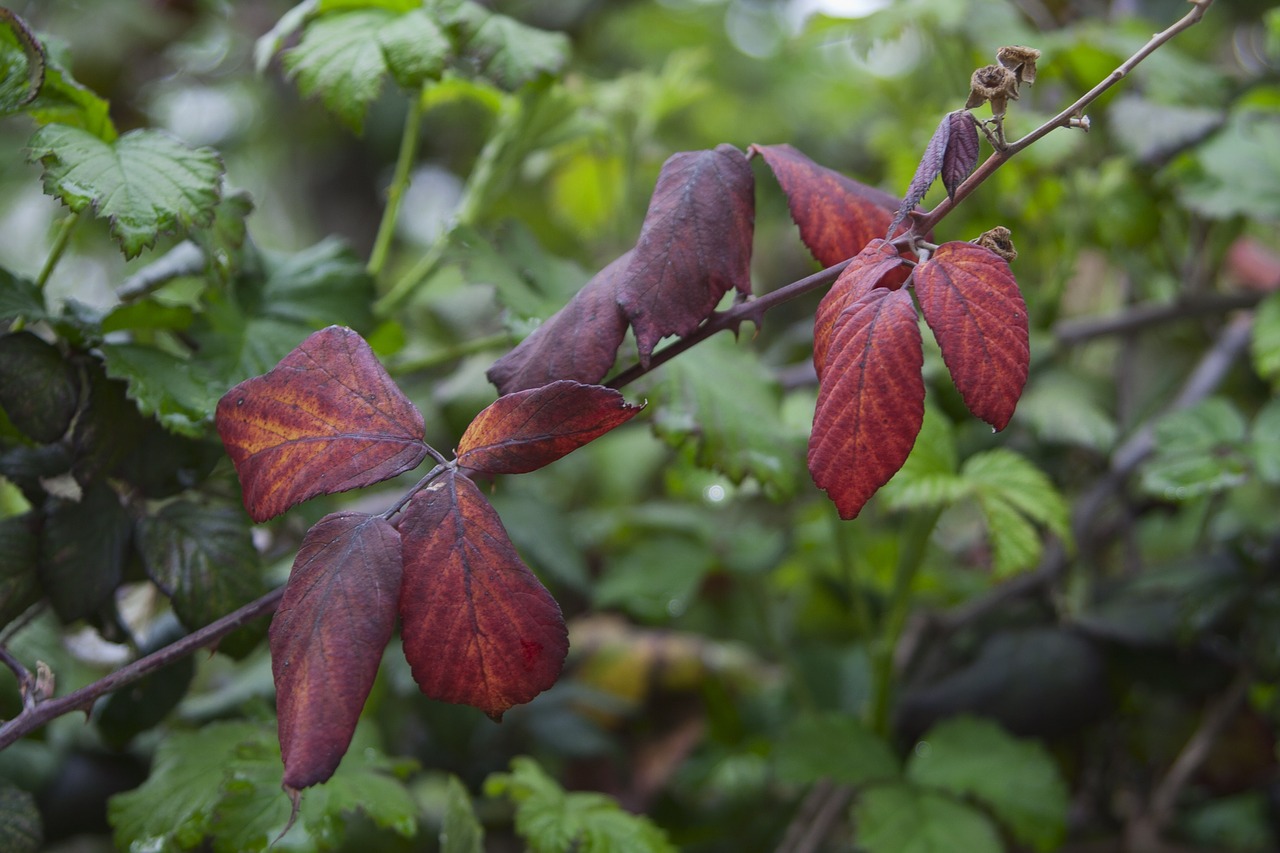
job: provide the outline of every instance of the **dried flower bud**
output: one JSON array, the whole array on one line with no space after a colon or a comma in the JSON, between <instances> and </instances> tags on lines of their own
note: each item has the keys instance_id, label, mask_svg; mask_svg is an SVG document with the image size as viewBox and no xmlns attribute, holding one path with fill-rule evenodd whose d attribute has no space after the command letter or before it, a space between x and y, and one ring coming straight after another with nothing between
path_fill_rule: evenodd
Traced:
<instances>
[{"instance_id":1,"label":"dried flower bud","mask_svg":"<svg viewBox=\"0 0 1280 853\"><path fill-rule=\"evenodd\" d=\"M1017 252L1011 241L1011 232L1007 227L997 226L981 235L972 242L993 252L1008 262L1015 260L1017 256Z\"/></svg>"},{"instance_id":2,"label":"dried flower bud","mask_svg":"<svg viewBox=\"0 0 1280 853\"><path fill-rule=\"evenodd\" d=\"M1018 45L1001 47L997 53L997 60L1000 65L1014 72L1019 83L1033 84L1036 77L1036 63L1042 53L1037 49Z\"/></svg>"},{"instance_id":3,"label":"dried flower bud","mask_svg":"<svg viewBox=\"0 0 1280 853\"><path fill-rule=\"evenodd\" d=\"M999 65L990 65L975 70L971 78L971 92L965 105L965 109L972 109L987 101L991 102L993 115L1001 115L1005 113L1008 99L1018 99L1018 83L1016 74L1009 69Z\"/></svg>"}]
</instances>

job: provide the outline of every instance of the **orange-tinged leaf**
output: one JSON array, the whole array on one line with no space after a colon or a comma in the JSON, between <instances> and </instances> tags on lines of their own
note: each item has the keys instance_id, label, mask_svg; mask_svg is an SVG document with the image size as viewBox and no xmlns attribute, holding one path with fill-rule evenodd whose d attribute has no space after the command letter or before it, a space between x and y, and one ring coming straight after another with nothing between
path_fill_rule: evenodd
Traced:
<instances>
[{"instance_id":1,"label":"orange-tinged leaf","mask_svg":"<svg viewBox=\"0 0 1280 853\"><path fill-rule=\"evenodd\" d=\"M397 387L361 336L348 328L332 326L311 335L271 370L235 386L219 402L216 413L217 429L239 475L246 509L255 521L264 521L307 499L376 483L417 467L426 454L424 418Z\"/></svg>"},{"instance_id":2,"label":"orange-tinged leaf","mask_svg":"<svg viewBox=\"0 0 1280 853\"><path fill-rule=\"evenodd\" d=\"M497 720L511 707L528 701L557 681L568 649L567 630L558 604L517 555L498 516L473 482L454 472L447 472L411 500L398 522L403 541L405 568L400 605L404 651L421 692L436 700L472 705Z\"/></svg>"},{"instance_id":3,"label":"orange-tinged leaf","mask_svg":"<svg viewBox=\"0 0 1280 853\"><path fill-rule=\"evenodd\" d=\"M1026 306L1007 262L990 250L967 242L948 242L940 246L930 259L917 266L914 274L915 290L924 317L938 341L945 362L962 397L971 412L1000 431L1009 423L1027 380L1030 354Z\"/></svg>"},{"instance_id":4,"label":"orange-tinged leaf","mask_svg":"<svg viewBox=\"0 0 1280 853\"><path fill-rule=\"evenodd\" d=\"M540 387L503 396L477 415L463 434L457 452L457 465L486 474L514 474L532 471L551 463L634 417L644 407L628 405L620 392L609 388L563 380Z\"/></svg>"},{"instance_id":5,"label":"orange-tinged leaf","mask_svg":"<svg viewBox=\"0 0 1280 853\"><path fill-rule=\"evenodd\" d=\"M735 288L743 297L750 295L750 265L754 219L754 176L742 151L724 143L713 150L681 152L671 156L662 167L636 247L619 286L618 301L635 331L641 362L647 365L654 346L666 335L687 335L709 316L726 292Z\"/></svg>"},{"instance_id":6,"label":"orange-tinged leaf","mask_svg":"<svg viewBox=\"0 0 1280 853\"><path fill-rule=\"evenodd\" d=\"M618 302L618 283L630 262L633 253L629 250L598 273L559 311L549 318L522 342L492 365L486 374L502 395L541 386L556 380L567 379L585 383L595 383L604 378L616 360L617 351L625 336L627 321Z\"/></svg>"},{"instance_id":7,"label":"orange-tinged leaf","mask_svg":"<svg viewBox=\"0 0 1280 853\"><path fill-rule=\"evenodd\" d=\"M815 316L813 361L819 379L824 375L826 358L834 325L840 314L874 287L887 286L894 290L905 278L908 268L896 249L885 240L877 238L867 245L844 270L820 303ZM893 271L899 271L897 276L889 276Z\"/></svg>"},{"instance_id":8,"label":"orange-tinged leaf","mask_svg":"<svg viewBox=\"0 0 1280 853\"><path fill-rule=\"evenodd\" d=\"M825 374L821 382L808 453L809 469L817 486L827 491L843 519L855 518L870 497L903 466L923 422L925 388L922 380L923 353L916 312L907 289L872 288L835 320Z\"/></svg>"},{"instance_id":9,"label":"orange-tinged leaf","mask_svg":"<svg viewBox=\"0 0 1280 853\"><path fill-rule=\"evenodd\" d=\"M872 239L886 236L900 200L886 192L863 184L816 163L790 145L752 145L750 151L761 156L773 172L787 198L792 218L799 228L802 241L825 268L858 254Z\"/></svg>"},{"instance_id":10,"label":"orange-tinged leaf","mask_svg":"<svg viewBox=\"0 0 1280 853\"><path fill-rule=\"evenodd\" d=\"M287 787L300 789L330 778L346 751L377 672L384 649L394 631L402 575L401 536L387 520L350 511L328 515L308 531L294 563L284 595L268 633L277 694L278 727Z\"/></svg>"}]
</instances>

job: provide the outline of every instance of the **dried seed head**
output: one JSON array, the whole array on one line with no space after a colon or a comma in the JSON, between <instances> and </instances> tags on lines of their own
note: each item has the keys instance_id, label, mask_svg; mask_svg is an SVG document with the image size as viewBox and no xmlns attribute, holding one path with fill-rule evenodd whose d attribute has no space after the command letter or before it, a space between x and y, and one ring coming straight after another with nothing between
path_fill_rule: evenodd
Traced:
<instances>
[{"instance_id":1,"label":"dried seed head","mask_svg":"<svg viewBox=\"0 0 1280 853\"><path fill-rule=\"evenodd\" d=\"M1008 99L1018 99L1018 76L1011 70L1000 65L989 65L975 70L971 78L971 92L965 105L965 109L972 109L987 101L991 102L993 115L1003 115L1006 109Z\"/></svg>"},{"instance_id":2,"label":"dried seed head","mask_svg":"<svg viewBox=\"0 0 1280 853\"><path fill-rule=\"evenodd\" d=\"M1001 47L997 53L997 60L1000 65L1014 72L1019 83L1033 84L1036 77L1036 63L1042 54L1039 50L1026 46L1017 45Z\"/></svg>"},{"instance_id":3,"label":"dried seed head","mask_svg":"<svg viewBox=\"0 0 1280 853\"><path fill-rule=\"evenodd\" d=\"M1004 259L1009 263L1017 258L1017 252L1011 241L1011 232L1007 227L997 226L981 235L971 242L990 250Z\"/></svg>"}]
</instances>

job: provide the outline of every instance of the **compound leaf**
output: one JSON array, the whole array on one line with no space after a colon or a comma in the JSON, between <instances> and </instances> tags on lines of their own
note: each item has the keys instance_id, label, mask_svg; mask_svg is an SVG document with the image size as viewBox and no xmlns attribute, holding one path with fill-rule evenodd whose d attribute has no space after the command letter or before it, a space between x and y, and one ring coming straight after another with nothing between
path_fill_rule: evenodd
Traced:
<instances>
[{"instance_id":1,"label":"compound leaf","mask_svg":"<svg viewBox=\"0 0 1280 853\"><path fill-rule=\"evenodd\" d=\"M445 10L446 20L459 33L459 51L466 62L480 75L504 89L511 90L545 75L558 74L570 57L570 42L565 35L531 27L505 15L491 12L476 2L464 0Z\"/></svg>"},{"instance_id":2,"label":"compound leaf","mask_svg":"<svg viewBox=\"0 0 1280 853\"><path fill-rule=\"evenodd\" d=\"M424 418L391 379L363 338L350 329L332 326L312 334L273 369L233 387L217 404L216 427L239 474L246 508L255 521L266 520L307 499L377 483L416 467L426 455Z\"/></svg>"},{"instance_id":3,"label":"compound leaf","mask_svg":"<svg viewBox=\"0 0 1280 853\"><path fill-rule=\"evenodd\" d=\"M632 252L628 251L600 271L559 311L549 318L523 341L489 368L486 375L502 394L533 388L561 379L569 379L588 384L600 381L612 367L627 328L626 317L618 303L618 284L630 263Z\"/></svg>"},{"instance_id":4,"label":"compound leaf","mask_svg":"<svg viewBox=\"0 0 1280 853\"><path fill-rule=\"evenodd\" d=\"M434 699L472 705L497 720L508 708L528 701L557 681L568 649L567 631L559 606L515 552L497 514L472 481L449 471L412 499L397 523L403 540L405 567L400 606L404 651L421 692Z\"/></svg>"},{"instance_id":5,"label":"compound leaf","mask_svg":"<svg viewBox=\"0 0 1280 853\"><path fill-rule=\"evenodd\" d=\"M808 466L815 483L828 493L843 519L854 518L874 493L896 473L908 457L923 421L925 388L922 377L923 351L915 308L907 291L874 288L845 310L835 321L827 362L829 369L821 380L808 453Z\"/></svg>"},{"instance_id":6,"label":"compound leaf","mask_svg":"<svg viewBox=\"0 0 1280 853\"><path fill-rule=\"evenodd\" d=\"M664 335L691 333L714 309L724 294L735 288L743 297L750 296L750 264L754 218L754 176L744 155L735 147L723 144L712 150L676 153L663 164L638 241L618 289L618 301L635 331L641 362L647 364L655 345Z\"/></svg>"},{"instance_id":7,"label":"compound leaf","mask_svg":"<svg viewBox=\"0 0 1280 853\"><path fill-rule=\"evenodd\" d=\"M976 495L986 518L994 553L994 571L1000 576L1031 567L1040 557L1041 540L1031 522L1042 524L1065 541L1070 538L1068 509L1065 501L1044 472L1015 452L1001 447L970 456L961 468L961 479Z\"/></svg>"},{"instance_id":8,"label":"compound leaf","mask_svg":"<svg viewBox=\"0 0 1280 853\"><path fill-rule=\"evenodd\" d=\"M897 198L881 190L867 186L814 162L789 144L767 146L752 145L749 152L761 156L773 172L787 198L792 218L799 228L802 242L825 268L858 254L871 240L885 235L899 205Z\"/></svg>"},{"instance_id":9,"label":"compound leaf","mask_svg":"<svg viewBox=\"0 0 1280 853\"><path fill-rule=\"evenodd\" d=\"M917 784L947 791L958 796L971 796L989 808L999 821L1008 827L1016 839L1038 851L1056 850L1064 839L1068 805L1068 792L1053 758L1039 742L1015 738L994 722L973 718L959 718L940 723L923 737L928 748L915 750L907 765L907 777Z\"/></svg>"},{"instance_id":10,"label":"compound leaf","mask_svg":"<svg viewBox=\"0 0 1280 853\"><path fill-rule=\"evenodd\" d=\"M865 246L842 272L820 303L815 315L813 360L819 379L824 375L827 355L835 322L842 312L872 289L883 284L900 284L901 280L896 276L886 281L888 274L897 270L900 276L907 267L895 248L885 240L876 238Z\"/></svg>"},{"instance_id":11,"label":"compound leaf","mask_svg":"<svg viewBox=\"0 0 1280 853\"><path fill-rule=\"evenodd\" d=\"M1155 452L1142 468L1142 485L1149 493L1167 499L1179 500L1223 491L1243 481L1249 464L1246 446L1247 423L1239 410L1229 401L1215 396L1188 409L1170 414L1157 422L1155 434Z\"/></svg>"},{"instance_id":12,"label":"compound leaf","mask_svg":"<svg viewBox=\"0 0 1280 853\"><path fill-rule=\"evenodd\" d=\"M386 519L353 512L329 514L309 530L296 557L283 598L272 623L269 636L277 700L279 736L285 769L284 784L296 790L329 779L346 752L395 624L402 574L401 536Z\"/></svg>"},{"instance_id":13,"label":"compound leaf","mask_svg":"<svg viewBox=\"0 0 1280 853\"><path fill-rule=\"evenodd\" d=\"M172 136L157 130L134 130L110 142L76 127L51 124L38 129L28 144L29 159L42 163L44 192L61 200L74 212L88 211L110 221L110 229L128 259L137 256L143 249L151 247L162 233L181 233L211 223L220 195L223 166L216 152L208 148L193 149Z\"/></svg>"},{"instance_id":14,"label":"compound leaf","mask_svg":"<svg viewBox=\"0 0 1280 853\"><path fill-rule=\"evenodd\" d=\"M537 388L505 395L478 414L461 437L457 453L457 465L486 474L517 474L536 470L564 456L634 417L644 407L628 404L620 392L601 386L562 380Z\"/></svg>"},{"instance_id":15,"label":"compound leaf","mask_svg":"<svg viewBox=\"0 0 1280 853\"><path fill-rule=\"evenodd\" d=\"M863 792L853 810L858 832L858 844L869 853L950 853L961 850L971 853L1003 853L1004 847L996 830L986 816L971 807L944 795L906 784L875 786Z\"/></svg>"},{"instance_id":16,"label":"compound leaf","mask_svg":"<svg viewBox=\"0 0 1280 853\"><path fill-rule=\"evenodd\" d=\"M990 250L967 242L951 242L942 244L930 259L919 264L914 273L915 289L924 318L933 331L956 386L971 412L1000 431L1010 420L1026 382L1030 357L1027 309L1007 262Z\"/></svg>"}]
</instances>

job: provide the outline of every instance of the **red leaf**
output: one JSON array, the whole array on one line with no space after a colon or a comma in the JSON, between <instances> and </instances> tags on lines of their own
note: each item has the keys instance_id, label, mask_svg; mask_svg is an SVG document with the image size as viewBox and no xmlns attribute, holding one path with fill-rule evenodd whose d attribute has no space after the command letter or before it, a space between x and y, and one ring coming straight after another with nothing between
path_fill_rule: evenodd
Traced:
<instances>
[{"instance_id":1,"label":"red leaf","mask_svg":"<svg viewBox=\"0 0 1280 853\"><path fill-rule=\"evenodd\" d=\"M676 153L662 167L637 245L619 287L618 300L636 334L641 363L647 364L654 347L663 336L688 334L710 315L724 294L735 287L743 296L750 296L750 264L754 217L754 176L742 151L724 143L713 150Z\"/></svg>"},{"instance_id":2,"label":"red leaf","mask_svg":"<svg viewBox=\"0 0 1280 853\"><path fill-rule=\"evenodd\" d=\"M848 265L819 304L815 317L814 349L813 360L819 379L824 375L826 357L834 324L842 312L876 286L886 286L895 290L905 279L908 268L896 249L885 240L876 237ZM895 270L900 271L898 276L888 276Z\"/></svg>"},{"instance_id":3,"label":"red leaf","mask_svg":"<svg viewBox=\"0 0 1280 853\"><path fill-rule=\"evenodd\" d=\"M916 312L908 290L873 288L836 318L826 372L821 382L808 453L808 466L816 484L828 493L843 519L855 518L870 497L902 467L914 443L923 420L925 388L922 378L923 354Z\"/></svg>"},{"instance_id":4,"label":"red leaf","mask_svg":"<svg viewBox=\"0 0 1280 853\"><path fill-rule=\"evenodd\" d=\"M536 470L564 456L634 417L644 407L628 405L620 392L605 387L562 380L541 387L503 396L477 415L463 434L457 452L457 465L487 474L517 474Z\"/></svg>"},{"instance_id":5,"label":"red leaf","mask_svg":"<svg viewBox=\"0 0 1280 853\"><path fill-rule=\"evenodd\" d=\"M557 681L568 649L567 630L558 605L516 553L495 511L470 479L449 471L412 499L398 523L404 541L405 571L400 604L404 650L414 677L423 693L436 700L472 705L497 720L513 705L527 702Z\"/></svg>"},{"instance_id":6,"label":"red leaf","mask_svg":"<svg viewBox=\"0 0 1280 853\"><path fill-rule=\"evenodd\" d=\"M826 268L855 255L873 239L885 236L900 201L890 194L855 181L835 171L819 165L791 146L784 144L768 146L752 145L749 151L759 154L770 167L788 199L791 215L798 226L802 240L817 260Z\"/></svg>"},{"instance_id":7,"label":"red leaf","mask_svg":"<svg viewBox=\"0 0 1280 853\"><path fill-rule=\"evenodd\" d=\"M589 384L599 382L613 365L627 328L627 321L618 302L618 281L629 264L633 252L628 251L598 273L559 311L548 319L523 341L489 368L486 375L502 394L538 387L560 379L567 379Z\"/></svg>"},{"instance_id":8,"label":"red leaf","mask_svg":"<svg viewBox=\"0 0 1280 853\"><path fill-rule=\"evenodd\" d=\"M941 167L941 178L949 197L954 200L954 193L972 171L977 163L979 155L979 142L978 131L973 116L966 110L957 110L947 115L944 119L950 129L949 138L943 156Z\"/></svg>"},{"instance_id":9,"label":"red leaf","mask_svg":"<svg viewBox=\"0 0 1280 853\"><path fill-rule=\"evenodd\" d=\"M1007 262L992 251L967 242L949 242L940 246L929 260L918 265L914 273L915 289L925 320L934 333L957 388L971 412L1000 431L1011 419L1027 378L1029 361L1028 319L1025 304Z\"/></svg>"},{"instance_id":10,"label":"red leaf","mask_svg":"<svg viewBox=\"0 0 1280 853\"><path fill-rule=\"evenodd\" d=\"M378 669L384 648L394 632L402 575L401 536L386 519L351 512L329 514L308 531L297 556L284 595L268 633L277 695L278 730L285 770L284 783L291 788L303 788L329 779L346 751Z\"/></svg>"},{"instance_id":11,"label":"red leaf","mask_svg":"<svg viewBox=\"0 0 1280 853\"><path fill-rule=\"evenodd\" d=\"M262 522L313 496L340 492L380 482L417 467L426 454L424 418L396 386L364 340L351 329L332 326L311 335L271 370L234 387L217 403L216 427L240 477L245 506L254 521Z\"/></svg>"}]
</instances>

